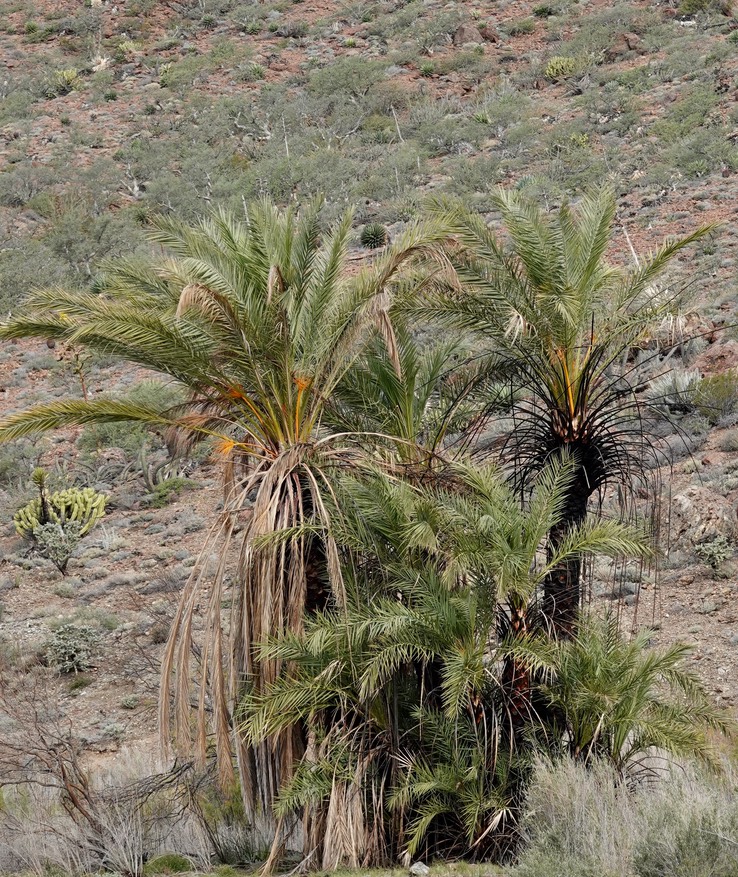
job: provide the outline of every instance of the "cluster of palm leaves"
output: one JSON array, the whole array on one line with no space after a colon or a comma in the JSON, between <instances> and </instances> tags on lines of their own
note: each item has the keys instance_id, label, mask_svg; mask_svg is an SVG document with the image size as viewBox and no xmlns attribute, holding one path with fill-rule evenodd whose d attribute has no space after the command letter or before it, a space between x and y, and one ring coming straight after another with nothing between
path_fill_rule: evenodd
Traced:
<instances>
[{"instance_id":1,"label":"cluster of palm leaves","mask_svg":"<svg viewBox=\"0 0 738 877\"><path fill-rule=\"evenodd\" d=\"M697 682L680 667L681 650L653 654L642 637L625 643L613 622L588 621L581 612L582 562L591 555L646 557L653 551L645 534L617 521L587 518L589 497L613 482L627 486L641 470L645 443L629 352L674 303L654 282L674 254L708 230L665 245L644 265L627 272L605 261L615 210L613 194L602 191L549 215L505 192L496 198L508 242L461 209L438 205L384 250L354 265L351 258L351 213L324 229L318 203L296 213L257 203L243 221L220 212L192 227L169 218L156 221L150 239L162 249L144 263L124 260L108 267L95 293L54 289L32 292L20 313L0 327L0 338L50 337L142 364L185 388L186 402L162 409L100 397L49 403L0 422L2 441L71 424L136 421L168 432L184 455L194 442L207 441L223 470L224 502L213 522L204 559L219 551L218 568L198 562L182 597L162 663L161 728L182 752L215 753L223 783L232 781L235 763L248 820L274 838L268 867L298 842L308 866L367 865L419 854L502 858L514 849L530 759L540 746L581 759L607 757L624 772L649 748L710 756L706 728L723 726ZM495 418L506 418L511 430L489 430Z\"/></svg>"}]
</instances>

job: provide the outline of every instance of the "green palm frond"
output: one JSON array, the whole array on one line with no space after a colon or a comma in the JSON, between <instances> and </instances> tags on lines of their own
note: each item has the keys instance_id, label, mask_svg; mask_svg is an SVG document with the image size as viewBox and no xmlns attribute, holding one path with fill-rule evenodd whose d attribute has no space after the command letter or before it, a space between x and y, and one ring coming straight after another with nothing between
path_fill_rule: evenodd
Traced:
<instances>
[{"instance_id":1,"label":"green palm frond","mask_svg":"<svg viewBox=\"0 0 738 877\"><path fill-rule=\"evenodd\" d=\"M622 636L615 617L602 619L590 618L583 622L574 640L555 643L530 641L521 646L521 651L528 650L550 674L544 689L555 710L565 716L573 756L584 759L606 757L621 773L653 747L677 756L697 757L712 763L716 755L707 731L730 732L734 723L725 713L716 708L695 675L683 665L690 652L689 647L678 644L665 649L651 648L649 631L643 631L629 642Z\"/></svg>"},{"instance_id":2,"label":"green palm frond","mask_svg":"<svg viewBox=\"0 0 738 877\"><path fill-rule=\"evenodd\" d=\"M177 415L167 410L158 410L142 406L126 400L97 398L89 401L77 400L63 401L48 403L20 413L10 415L0 423L0 441L8 441L72 425L82 425L94 423L137 422L152 426L164 426L177 427L181 422ZM191 428L208 435L218 434L204 427L192 426Z\"/></svg>"}]
</instances>

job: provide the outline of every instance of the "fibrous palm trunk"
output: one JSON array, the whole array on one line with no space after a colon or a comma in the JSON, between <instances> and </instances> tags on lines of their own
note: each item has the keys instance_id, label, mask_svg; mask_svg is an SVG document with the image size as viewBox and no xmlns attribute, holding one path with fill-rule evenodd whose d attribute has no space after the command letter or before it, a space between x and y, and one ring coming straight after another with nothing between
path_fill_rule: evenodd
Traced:
<instances>
[{"instance_id":1,"label":"fibrous palm trunk","mask_svg":"<svg viewBox=\"0 0 738 877\"><path fill-rule=\"evenodd\" d=\"M577 629L581 599L581 585L582 561L580 555L572 554L568 557L555 565L545 578L543 590L543 615L554 637L568 639L573 637ZM562 520L553 527L549 533L549 543L547 549L549 561L557 554L571 530L581 525L586 519L588 501L592 490L584 467L579 465L569 488Z\"/></svg>"}]
</instances>

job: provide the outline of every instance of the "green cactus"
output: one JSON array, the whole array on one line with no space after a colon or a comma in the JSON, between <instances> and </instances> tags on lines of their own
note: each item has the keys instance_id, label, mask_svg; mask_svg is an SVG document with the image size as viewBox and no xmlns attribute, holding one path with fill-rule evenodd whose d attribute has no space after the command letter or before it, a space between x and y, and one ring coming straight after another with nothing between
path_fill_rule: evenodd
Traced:
<instances>
[{"instance_id":1,"label":"green cactus","mask_svg":"<svg viewBox=\"0 0 738 877\"><path fill-rule=\"evenodd\" d=\"M389 235L385 226L377 222L373 222L366 225L361 233L360 239L362 246L368 249L376 249L385 246L389 240Z\"/></svg>"},{"instance_id":2,"label":"green cactus","mask_svg":"<svg viewBox=\"0 0 738 877\"><path fill-rule=\"evenodd\" d=\"M548 79L555 82L573 75L578 71L579 64L576 58L569 56L554 56L548 62L544 70L544 76Z\"/></svg>"},{"instance_id":3,"label":"green cactus","mask_svg":"<svg viewBox=\"0 0 738 877\"><path fill-rule=\"evenodd\" d=\"M51 99L69 94L80 87L82 81L79 74L79 71L73 68L69 68L56 71L46 79L43 85L44 94L47 98Z\"/></svg>"},{"instance_id":4,"label":"green cactus","mask_svg":"<svg viewBox=\"0 0 738 877\"><path fill-rule=\"evenodd\" d=\"M92 488L68 488L49 495L46 488L46 473L38 468L32 475L32 481L39 489L39 495L16 513L13 520L16 530L21 537L30 540L34 540L34 532L37 527L49 524L59 524L63 529L66 523L75 522L79 527L79 537L86 535L99 521L104 515L107 496L98 493Z\"/></svg>"}]
</instances>

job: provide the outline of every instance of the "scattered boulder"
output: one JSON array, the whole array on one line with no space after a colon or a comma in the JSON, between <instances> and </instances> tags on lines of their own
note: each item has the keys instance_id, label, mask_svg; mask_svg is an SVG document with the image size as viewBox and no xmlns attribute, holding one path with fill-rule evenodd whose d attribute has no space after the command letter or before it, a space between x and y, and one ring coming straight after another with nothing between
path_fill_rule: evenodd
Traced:
<instances>
[{"instance_id":1,"label":"scattered boulder","mask_svg":"<svg viewBox=\"0 0 738 877\"><path fill-rule=\"evenodd\" d=\"M733 504L723 497L706 487L692 485L672 497L671 505L668 511L668 524L672 544L694 545L711 540L720 535L730 539L734 536L736 527L736 516Z\"/></svg>"},{"instance_id":2,"label":"scattered boulder","mask_svg":"<svg viewBox=\"0 0 738 877\"><path fill-rule=\"evenodd\" d=\"M482 38L480 31L474 24L461 24L456 30L453 35L452 40L454 46L462 46L469 43L479 43Z\"/></svg>"},{"instance_id":3,"label":"scattered boulder","mask_svg":"<svg viewBox=\"0 0 738 877\"><path fill-rule=\"evenodd\" d=\"M618 37L611 47L605 50L604 57L607 62L613 62L626 56L631 52L635 52L638 54L645 54L646 50L640 37L633 33L624 33Z\"/></svg>"},{"instance_id":4,"label":"scattered boulder","mask_svg":"<svg viewBox=\"0 0 738 877\"><path fill-rule=\"evenodd\" d=\"M491 43L496 43L500 40L498 34L492 23L488 22L479 27L479 31L480 35L484 41Z\"/></svg>"},{"instance_id":5,"label":"scattered boulder","mask_svg":"<svg viewBox=\"0 0 738 877\"><path fill-rule=\"evenodd\" d=\"M693 366L704 374L713 374L725 372L738 366L738 342L733 340L726 340L712 344L698 357Z\"/></svg>"}]
</instances>

